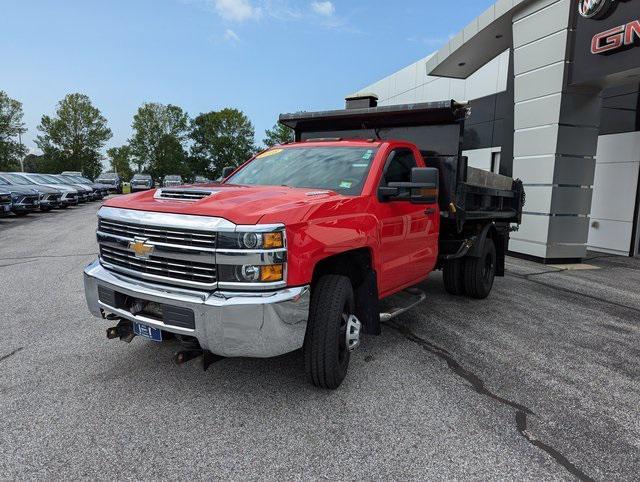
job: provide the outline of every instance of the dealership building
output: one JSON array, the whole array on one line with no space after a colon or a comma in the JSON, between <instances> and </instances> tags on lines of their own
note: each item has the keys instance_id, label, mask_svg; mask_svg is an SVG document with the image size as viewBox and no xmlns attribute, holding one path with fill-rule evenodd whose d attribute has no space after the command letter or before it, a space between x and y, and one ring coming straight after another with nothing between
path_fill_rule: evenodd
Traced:
<instances>
[{"instance_id":1,"label":"dealership building","mask_svg":"<svg viewBox=\"0 0 640 482\"><path fill-rule=\"evenodd\" d=\"M639 215L640 141L640 0L499 0L456 35L440 50L383 79L350 94L356 96L376 94L379 105L407 104L451 99L470 102L471 114L466 123L463 149L470 165L522 179L525 186L526 198L522 226L511 236L510 251L546 262L570 262L585 258L587 250L630 256L639 255L640 228Z\"/></svg>"}]
</instances>

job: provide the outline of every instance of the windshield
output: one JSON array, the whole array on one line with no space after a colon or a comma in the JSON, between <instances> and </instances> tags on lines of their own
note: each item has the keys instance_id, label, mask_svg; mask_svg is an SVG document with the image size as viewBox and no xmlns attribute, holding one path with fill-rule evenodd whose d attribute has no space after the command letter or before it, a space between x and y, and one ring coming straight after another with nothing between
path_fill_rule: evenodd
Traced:
<instances>
[{"instance_id":1,"label":"windshield","mask_svg":"<svg viewBox=\"0 0 640 482\"><path fill-rule=\"evenodd\" d=\"M332 190L347 195L360 195L363 185L376 152L376 148L354 147L292 147L272 149L261 154L235 174L225 181L225 183L253 185L271 185Z\"/></svg>"},{"instance_id":2,"label":"windshield","mask_svg":"<svg viewBox=\"0 0 640 482\"><path fill-rule=\"evenodd\" d=\"M49 183L56 184L65 184L63 181L52 175L39 174L39 176Z\"/></svg>"},{"instance_id":3,"label":"windshield","mask_svg":"<svg viewBox=\"0 0 640 482\"><path fill-rule=\"evenodd\" d=\"M2 176L10 182L10 183L18 185L22 184L23 185L35 185L35 183L21 176L14 174L3 173Z\"/></svg>"},{"instance_id":4,"label":"windshield","mask_svg":"<svg viewBox=\"0 0 640 482\"><path fill-rule=\"evenodd\" d=\"M99 176L98 179L111 180L117 179L116 178L116 174L114 173L104 173Z\"/></svg>"},{"instance_id":5,"label":"windshield","mask_svg":"<svg viewBox=\"0 0 640 482\"><path fill-rule=\"evenodd\" d=\"M87 183L80 178L76 176L66 175L60 175L64 178L69 180L74 183L78 184L85 184Z\"/></svg>"},{"instance_id":6,"label":"windshield","mask_svg":"<svg viewBox=\"0 0 640 482\"><path fill-rule=\"evenodd\" d=\"M10 184L6 181L0 177L0 185L5 186L9 186Z\"/></svg>"},{"instance_id":7,"label":"windshield","mask_svg":"<svg viewBox=\"0 0 640 482\"><path fill-rule=\"evenodd\" d=\"M52 183L50 182L42 176L38 174L25 174L25 175L28 179L33 180L39 183L50 184Z\"/></svg>"},{"instance_id":8,"label":"windshield","mask_svg":"<svg viewBox=\"0 0 640 482\"><path fill-rule=\"evenodd\" d=\"M150 180L151 177L148 175L139 174L135 174L133 177L133 180Z\"/></svg>"},{"instance_id":9,"label":"windshield","mask_svg":"<svg viewBox=\"0 0 640 482\"><path fill-rule=\"evenodd\" d=\"M169 176L165 176L165 180L168 181L179 181L181 180L181 176L175 175L167 175Z\"/></svg>"}]
</instances>

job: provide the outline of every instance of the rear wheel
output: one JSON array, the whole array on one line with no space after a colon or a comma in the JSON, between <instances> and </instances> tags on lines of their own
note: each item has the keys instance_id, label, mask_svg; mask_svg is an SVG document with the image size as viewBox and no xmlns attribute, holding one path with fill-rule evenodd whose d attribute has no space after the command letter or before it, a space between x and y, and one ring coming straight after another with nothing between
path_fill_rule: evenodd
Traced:
<instances>
[{"instance_id":1,"label":"rear wheel","mask_svg":"<svg viewBox=\"0 0 640 482\"><path fill-rule=\"evenodd\" d=\"M478 258L466 258L464 270L464 286L467 295L474 298L483 299L487 297L491 291L495 276L496 270L496 250L495 245L492 239L486 238L483 246L482 255Z\"/></svg>"},{"instance_id":2,"label":"rear wheel","mask_svg":"<svg viewBox=\"0 0 640 482\"><path fill-rule=\"evenodd\" d=\"M452 295L462 295L465 293L464 274L464 259L455 259L453 260L446 261L443 267L443 280L446 291Z\"/></svg>"},{"instance_id":3,"label":"rear wheel","mask_svg":"<svg viewBox=\"0 0 640 482\"><path fill-rule=\"evenodd\" d=\"M305 337L304 348L305 371L310 382L316 386L329 389L335 389L340 386L346 375L350 358L350 351L359 344L360 324L354 314L354 299L353 290L349 278L338 275L325 275L318 280L313 290L309 312L309 319Z\"/></svg>"}]
</instances>

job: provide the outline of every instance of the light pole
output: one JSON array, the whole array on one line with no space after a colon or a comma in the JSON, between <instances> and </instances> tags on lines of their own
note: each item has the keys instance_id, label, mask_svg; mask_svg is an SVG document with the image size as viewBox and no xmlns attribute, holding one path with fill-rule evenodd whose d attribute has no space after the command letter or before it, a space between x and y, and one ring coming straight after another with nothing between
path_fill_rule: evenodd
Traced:
<instances>
[{"instance_id":1,"label":"light pole","mask_svg":"<svg viewBox=\"0 0 640 482\"><path fill-rule=\"evenodd\" d=\"M21 155L20 159L21 171L22 172L24 172L24 157L25 156ZM20 131L18 132L19 138L19 143L21 148L20 150L22 154L22 150L23 147L21 139L21 133Z\"/></svg>"}]
</instances>

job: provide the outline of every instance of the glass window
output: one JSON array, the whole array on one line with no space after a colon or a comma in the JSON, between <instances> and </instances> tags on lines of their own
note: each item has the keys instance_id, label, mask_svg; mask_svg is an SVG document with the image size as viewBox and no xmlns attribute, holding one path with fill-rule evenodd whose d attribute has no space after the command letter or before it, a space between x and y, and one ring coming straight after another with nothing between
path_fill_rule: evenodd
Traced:
<instances>
[{"instance_id":1,"label":"glass window","mask_svg":"<svg viewBox=\"0 0 640 482\"><path fill-rule=\"evenodd\" d=\"M34 185L36 184L20 175L5 173L5 174L1 175L11 183L17 185Z\"/></svg>"},{"instance_id":2,"label":"glass window","mask_svg":"<svg viewBox=\"0 0 640 482\"><path fill-rule=\"evenodd\" d=\"M395 150L390 154L383 181L385 185L392 182L410 182L412 168L417 167L417 163L413 154L413 152L407 149L402 149L400 150Z\"/></svg>"},{"instance_id":3,"label":"glass window","mask_svg":"<svg viewBox=\"0 0 640 482\"><path fill-rule=\"evenodd\" d=\"M261 154L235 174L226 180L225 184L268 185L331 190L347 195L360 195L376 151L374 147L290 147L271 149Z\"/></svg>"}]
</instances>

